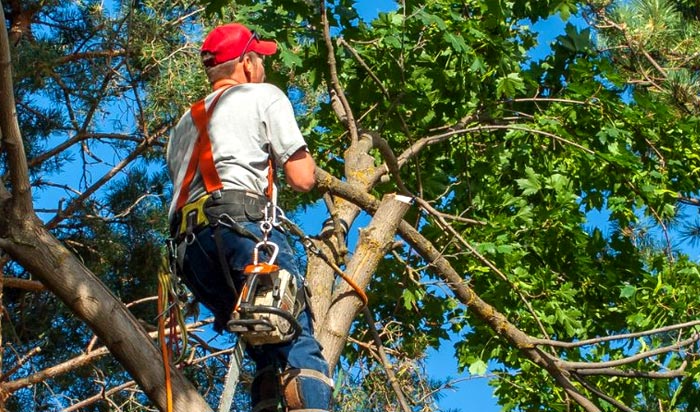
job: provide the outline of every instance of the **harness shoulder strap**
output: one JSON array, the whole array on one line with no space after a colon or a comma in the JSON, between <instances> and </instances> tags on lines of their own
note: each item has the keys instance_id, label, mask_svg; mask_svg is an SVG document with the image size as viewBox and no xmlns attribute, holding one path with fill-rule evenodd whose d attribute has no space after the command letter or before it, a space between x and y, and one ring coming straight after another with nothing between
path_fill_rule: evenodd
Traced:
<instances>
[{"instance_id":1,"label":"harness shoulder strap","mask_svg":"<svg viewBox=\"0 0 700 412\"><path fill-rule=\"evenodd\" d=\"M267 174L268 185L265 191L265 194L269 201L274 201L274 186L275 170L275 166L273 160L272 153L269 153L268 164L268 176Z\"/></svg>"},{"instance_id":2,"label":"harness shoulder strap","mask_svg":"<svg viewBox=\"0 0 700 412\"><path fill-rule=\"evenodd\" d=\"M217 171L214 163L211 143L208 131L208 124L215 107L223 93L231 86L223 88L213 99L207 111L204 98L197 102L190 108L190 113L194 123L198 131L198 136L194 146L180 190L176 205L176 210L179 210L186 204L189 197L190 187L198 168L202 177L207 193L211 193L223 189L223 184ZM268 160L268 185L265 191L266 196L272 203L274 200L274 190L275 168L272 153L270 153Z\"/></svg>"},{"instance_id":3,"label":"harness shoulder strap","mask_svg":"<svg viewBox=\"0 0 700 412\"><path fill-rule=\"evenodd\" d=\"M207 193L211 193L217 190L221 190L223 185L216 169L213 159L213 154L211 148L211 143L208 131L209 120L213 111L221 96L230 86L222 89L213 99L207 111L204 98L197 102L191 107L190 112L193 121L198 131L198 136L194 146L180 190L175 209L179 210L186 204L189 197L190 186L198 168L201 174Z\"/></svg>"}]
</instances>

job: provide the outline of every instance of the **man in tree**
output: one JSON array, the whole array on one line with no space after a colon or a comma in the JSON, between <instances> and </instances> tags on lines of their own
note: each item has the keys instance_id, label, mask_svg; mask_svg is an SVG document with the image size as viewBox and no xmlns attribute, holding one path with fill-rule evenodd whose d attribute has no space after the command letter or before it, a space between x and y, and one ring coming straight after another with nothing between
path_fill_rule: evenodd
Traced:
<instances>
[{"instance_id":1,"label":"man in tree","mask_svg":"<svg viewBox=\"0 0 700 412\"><path fill-rule=\"evenodd\" d=\"M291 102L279 88L265 82L264 57L275 53L278 47L274 41L262 41L244 25L233 23L216 27L206 38L201 49L202 60L213 91L204 100L197 103L183 116L172 132L167 152L167 161L174 188L174 195L169 214L173 235L177 242L179 268L185 283L193 293L215 316L215 330L239 332L248 325L239 312L239 295L246 294L246 280L259 266L257 251L272 263L276 252L268 252L269 245L277 248L275 265L291 274L299 289L303 291L303 280L287 240L274 221L274 165L281 165L288 184L296 191L307 192L315 185L315 165L294 117ZM312 331L310 310L303 303L303 293L296 293L296 309L291 314L301 331L293 338L285 337L278 343L248 341L247 353L255 361L257 372L250 391L254 411L277 411L281 400L286 410L326 411L330 409L332 382L328 377L328 367Z\"/></svg>"}]
</instances>

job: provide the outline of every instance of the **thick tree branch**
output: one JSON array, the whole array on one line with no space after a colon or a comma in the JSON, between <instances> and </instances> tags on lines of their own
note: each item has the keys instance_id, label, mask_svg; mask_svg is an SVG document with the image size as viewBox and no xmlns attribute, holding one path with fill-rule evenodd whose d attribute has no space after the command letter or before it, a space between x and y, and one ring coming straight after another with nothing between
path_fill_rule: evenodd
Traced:
<instances>
[{"instance_id":1,"label":"thick tree branch","mask_svg":"<svg viewBox=\"0 0 700 412\"><path fill-rule=\"evenodd\" d=\"M0 147L6 152L9 167L14 207L14 212L19 212L19 216L31 214L33 209L27 162L20 130L16 115L15 99L13 89L11 58L4 10L0 10L0 134Z\"/></svg>"},{"instance_id":2,"label":"thick tree branch","mask_svg":"<svg viewBox=\"0 0 700 412\"><path fill-rule=\"evenodd\" d=\"M78 259L67 251L64 246L48 232L42 223L34 215L26 215L19 219L11 219L8 227L4 229L7 233L7 238L0 237L0 248L4 249L14 260L38 279L59 298L98 335L109 350L139 384L145 393L161 410L165 410L165 377L162 368L157 366L161 361L161 355L139 323L124 306L95 275L88 271ZM171 377L174 390L175 412L206 411L212 410L178 369L173 369Z\"/></svg>"},{"instance_id":3,"label":"thick tree branch","mask_svg":"<svg viewBox=\"0 0 700 412\"><path fill-rule=\"evenodd\" d=\"M396 226L409 206L408 202L400 196L387 195L374 212L374 216L368 227L360 233L360 240L352 259L347 263L346 274L359 288L364 289L369 282L375 269L393 244L393 236L396 231ZM357 313L361 310L363 303L350 286L343 281L333 292L329 313L334 313L333 317L327 317L323 326L318 334L318 339L324 349L324 355L328 361L331 371L339 360L343 345L339 343L346 340L351 325Z\"/></svg>"}]
</instances>

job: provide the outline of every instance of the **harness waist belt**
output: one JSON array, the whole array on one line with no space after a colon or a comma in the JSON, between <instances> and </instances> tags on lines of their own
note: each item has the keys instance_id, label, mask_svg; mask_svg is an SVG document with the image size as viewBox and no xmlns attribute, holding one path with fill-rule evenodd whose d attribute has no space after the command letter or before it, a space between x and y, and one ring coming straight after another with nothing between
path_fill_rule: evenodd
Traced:
<instances>
[{"instance_id":1,"label":"harness waist belt","mask_svg":"<svg viewBox=\"0 0 700 412\"><path fill-rule=\"evenodd\" d=\"M205 206L212 206L232 204L242 204L261 205L263 208L267 203L267 198L262 195L247 191L239 190L225 190L219 192L220 196L217 192L212 193L210 198Z\"/></svg>"},{"instance_id":2,"label":"harness waist belt","mask_svg":"<svg viewBox=\"0 0 700 412\"><path fill-rule=\"evenodd\" d=\"M268 201L266 197L252 192L237 190L224 190L205 195L194 201L187 204L175 213L170 224L171 236L176 239L183 236L197 231L224 214L235 220L257 221L264 218L264 211Z\"/></svg>"}]
</instances>

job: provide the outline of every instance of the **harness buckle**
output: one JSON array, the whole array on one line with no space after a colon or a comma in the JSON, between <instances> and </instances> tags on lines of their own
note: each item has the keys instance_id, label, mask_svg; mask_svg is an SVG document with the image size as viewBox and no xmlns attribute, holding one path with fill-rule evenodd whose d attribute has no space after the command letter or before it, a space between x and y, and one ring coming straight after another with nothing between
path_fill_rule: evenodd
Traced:
<instances>
[{"instance_id":1,"label":"harness buckle","mask_svg":"<svg viewBox=\"0 0 700 412\"><path fill-rule=\"evenodd\" d=\"M193 234L195 230L209 224L209 220L204 211L205 204L210 197L210 195L204 195L195 201L184 205L180 211L181 216L176 237L185 233L189 238Z\"/></svg>"}]
</instances>

